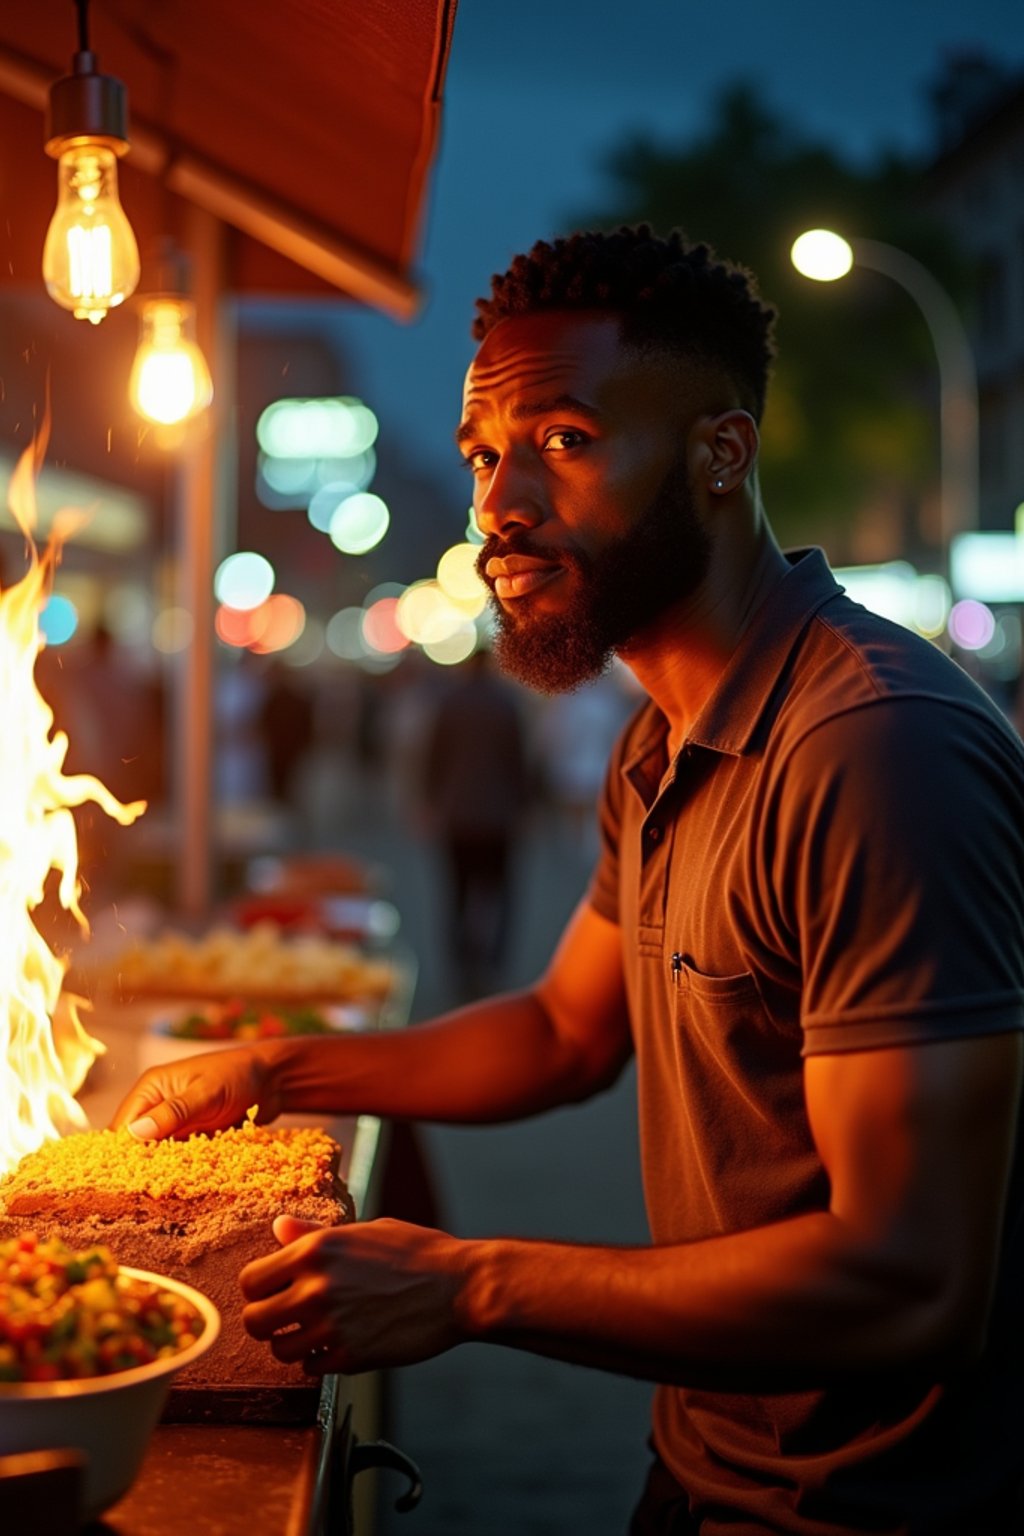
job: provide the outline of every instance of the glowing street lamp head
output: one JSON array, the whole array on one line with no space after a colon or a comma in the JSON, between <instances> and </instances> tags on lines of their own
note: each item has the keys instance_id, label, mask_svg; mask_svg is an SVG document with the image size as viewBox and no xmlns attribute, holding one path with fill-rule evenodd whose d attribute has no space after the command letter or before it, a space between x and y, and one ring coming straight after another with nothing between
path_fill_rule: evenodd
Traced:
<instances>
[{"instance_id":1,"label":"glowing street lamp head","mask_svg":"<svg viewBox=\"0 0 1024 1536\"><path fill-rule=\"evenodd\" d=\"M853 248L843 237L830 230L814 229L799 235L791 249L791 259L797 271L807 278L824 282L836 281L848 274L854 263Z\"/></svg>"}]
</instances>

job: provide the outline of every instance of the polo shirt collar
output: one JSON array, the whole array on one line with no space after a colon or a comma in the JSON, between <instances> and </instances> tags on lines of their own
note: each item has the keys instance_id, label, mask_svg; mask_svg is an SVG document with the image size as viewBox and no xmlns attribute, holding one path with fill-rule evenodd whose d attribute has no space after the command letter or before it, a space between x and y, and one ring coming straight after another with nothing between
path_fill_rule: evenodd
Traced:
<instances>
[{"instance_id":1,"label":"polo shirt collar","mask_svg":"<svg viewBox=\"0 0 1024 1536\"><path fill-rule=\"evenodd\" d=\"M716 686L684 740L683 748L693 745L732 755L744 754L796 640L817 611L844 590L835 580L821 548L811 548L784 552L791 567L759 606ZM660 709L651 701L648 714L638 735L637 745L624 769L637 765L664 741L666 724Z\"/></svg>"}]
</instances>

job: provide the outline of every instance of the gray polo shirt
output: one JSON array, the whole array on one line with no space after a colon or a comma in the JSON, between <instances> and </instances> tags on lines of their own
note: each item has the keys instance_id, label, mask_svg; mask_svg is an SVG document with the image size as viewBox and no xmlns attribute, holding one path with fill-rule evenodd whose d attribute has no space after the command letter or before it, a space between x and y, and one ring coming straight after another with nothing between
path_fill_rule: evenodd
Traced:
<instances>
[{"instance_id":1,"label":"gray polo shirt","mask_svg":"<svg viewBox=\"0 0 1024 1536\"><path fill-rule=\"evenodd\" d=\"M660 1244L698 1240L828 1208L828 1183L810 1133L803 1097L802 1056L1024 1029L1024 748L981 689L936 648L848 600L817 550L789 556L791 569L761 606L674 762L666 761L666 721L651 702L631 720L615 749L600 810L604 850L589 895L596 910L620 926L636 1055L645 1195L653 1240ZM954 1386L873 1378L846 1388L762 1396L660 1386L655 1403L655 1440L661 1455L709 1522L701 1530L814 1532L932 1530L907 1512L968 1507L1020 1463L1019 1444L1008 1461L1008 1394L1023 1386L1017 1309L998 1304L994 1357ZM1019 1177L1003 1268L1021 1280ZM972 1450L947 1450L970 1420Z\"/></svg>"}]
</instances>

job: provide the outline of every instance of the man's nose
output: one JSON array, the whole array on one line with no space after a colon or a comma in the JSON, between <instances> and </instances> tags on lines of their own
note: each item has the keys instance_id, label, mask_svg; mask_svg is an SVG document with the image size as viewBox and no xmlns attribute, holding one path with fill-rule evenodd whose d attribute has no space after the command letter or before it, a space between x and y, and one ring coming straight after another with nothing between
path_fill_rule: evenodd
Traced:
<instances>
[{"instance_id":1,"label":"man's nose","mask_svg":"<svg viewBox=\"0 0 1024 1536\"><path fill-rule=\"evenodd\" d=\"M484 535L503 534L516 527L533 528L545 520L545 512L534 477L509 454L499 460L488 480L477 483L477 495L475 501L475 514L477 523Z\"/></svg>"}]
</instances>

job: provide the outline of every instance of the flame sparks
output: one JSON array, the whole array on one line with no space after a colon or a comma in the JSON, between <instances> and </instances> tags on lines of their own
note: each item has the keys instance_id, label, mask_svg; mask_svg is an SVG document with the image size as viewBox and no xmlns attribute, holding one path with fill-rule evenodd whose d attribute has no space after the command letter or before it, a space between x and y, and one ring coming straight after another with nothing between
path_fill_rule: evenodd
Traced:
<instances>
[{"instance_id":1,"label":"flame sparks","mask_svg":"<svg viewBox=\"0 0 1024 1536\"><path fill-rule=\"evenodd\" d=\"M83 1001L61 991L68 960L53 953L31 916L43 900L50 874L58 874L57 898L85 934L89 927L80 905L77 833L72 810L90 800L121 825L129 825L146 807L142 800L124 806L91 774L63 775L68 743L66 732L54 729L54 714L35 686L34 665L44 642L39 625L63 541L72 530L68 521L56 527L41 558L32 539L36 523L35 480L44 459L48 438L48 418L19 460L10 482L9 507L26 537L31 565L22 580L0 592L0 697L3 701L4 728L0 735L0 1174L44 1142L89 1125L74 1097L95 1057L105 1048L84 1029L79 1014Z\"/></svg>"}]
</instances>

